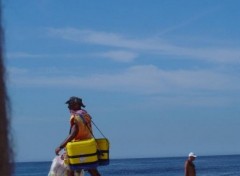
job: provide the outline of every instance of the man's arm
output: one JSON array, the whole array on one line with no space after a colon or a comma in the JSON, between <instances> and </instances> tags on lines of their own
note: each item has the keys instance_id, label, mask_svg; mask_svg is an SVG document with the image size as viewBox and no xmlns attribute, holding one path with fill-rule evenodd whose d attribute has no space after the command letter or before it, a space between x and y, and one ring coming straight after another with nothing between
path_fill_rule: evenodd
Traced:
<instances>
[{"instance_id":1,"label":"man's arm","mask_svg":"<svg viewBox=\"0 0 240 176\"><path fill-rule=\"evenodd\" d=\"M55 149L56 156L57 155L58 155L61 150L62 149L66 146L68 142L72 141L74 139L78 132L79 131L78 126L75 122L73 125L74 126L72 126L70 131L71 131L67 138L62 142L60 146Z\"/></svg>"},{"instance_id":2,"label":"man's arm","mask_svg":"<svg viewBox=\"0 0 240 176\"><path fill-rule=\"evenodd\" d=\"M184 170L185 174L185 176L186 176L190 175L188 174L188 170L189 164L187 160L185 163L184 169L185 168Z\"/></svg>"}]
</instances>

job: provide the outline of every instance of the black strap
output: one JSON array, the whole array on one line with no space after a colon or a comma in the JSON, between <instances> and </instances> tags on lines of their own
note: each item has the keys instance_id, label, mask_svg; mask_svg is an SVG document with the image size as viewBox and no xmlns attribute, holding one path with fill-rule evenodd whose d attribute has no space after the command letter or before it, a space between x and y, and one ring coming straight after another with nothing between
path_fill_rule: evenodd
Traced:
<instances>
[{"instance_id":1,"label":"black strap","mask_svg":"<svg viewBox=\"0 0 240 176\"><path fill-rule=\"evenodd\" d=\"M81 118L88 129L95 140L96 142L96 137L94 135L92 131L87 124L87 123L83 116L79 114L80 118ZM104 152L100 150L99 151L100 147L98 145L97 141L96 143L98 150L97 151L98 155L104 155ZM92 120L90 117L90 119L91 121L98 130L102 135L105 139L106 137L105 136L97 126Z\"/></svg>"},{"instance_id":2,"label":"black strap","mask_svg":"<svg viewBox=\"0 0 240 176\"><path fill-rule=\"evenodd\" d=\"M91 118L91 121L101 134L105 139L106 137L105 136L97 126L93 121Z\"/></svg>"},{"instance_id":3,"label":"black strap","mask_svg":"<svg viewBox=\"0 0 240 176\"><path fill-rule=\"evenodd\" d=\"M95 140L96 140L96 138L93 133L91 129L89 127L86 121L83 116L79 114L80 118L81 118L88 129L92 135ZM90 117L90 119L91 121L94 125L104 138L107 138L105 136L97 126L93 121Z\"/></svg>"}]
</instances>

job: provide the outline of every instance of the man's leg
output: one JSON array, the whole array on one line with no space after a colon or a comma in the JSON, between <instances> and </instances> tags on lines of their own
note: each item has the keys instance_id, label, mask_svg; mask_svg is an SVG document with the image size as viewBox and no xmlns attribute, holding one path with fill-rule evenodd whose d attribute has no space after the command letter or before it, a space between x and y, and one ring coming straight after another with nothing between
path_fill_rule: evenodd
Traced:
<instances>
[{"instance_id":1,"label":"man's leg","mask_svg":"<svg viewBox=\"0 0 240 176\"><path fill-rule=\"evenodd\" d=\"M67 175L70 176L74 176L74 171L68 170L68 171Z\"/></svg>"},{"instance_id":2,"label":"man's leg","mask_svg":"<svg viewBox=\"0 0 240 176\"><path fill-rule=\"evenodd\" d=\"M88 172L89 172L91 176L101 176L97 169L89 169Z\"/></svg>"},{"instance_id":3,"label":"man's leg","mask_svg":"<svg viewBox=\"0 0 240 176\"><path fill-rule=\"evenodd\" d=\"M74 175L75 174L74 176L84 176L84 170L78 170L80 171L75 171Z\"/></svg>"}]
</instances>

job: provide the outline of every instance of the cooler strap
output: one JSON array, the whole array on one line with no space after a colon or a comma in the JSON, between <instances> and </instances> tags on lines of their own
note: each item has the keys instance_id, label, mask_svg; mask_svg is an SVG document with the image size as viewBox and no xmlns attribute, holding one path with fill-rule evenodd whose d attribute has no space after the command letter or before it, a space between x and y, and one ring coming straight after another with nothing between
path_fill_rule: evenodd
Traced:
<instances>
[{"instance_id":1,"label":"cooler strap","mask_svg":"<svg viewBox=\"0 0 240 176\"><path fill-rule=\"evenodd\" d=\"M94 135L92 131L87 124L87 123L83 116L79 114L80 118L81 118L88 129L95 140L96 142L96 137ZM103 137L107 139L101 131L92 120L91 118L91 121L98 130L102 135ZM98 145L97 141L96 143L98 150L99 154L98 152L99 155L104 155L102 154L104 153L99 150L100 148Z\"/></svg>"},{"instance_id":2,"label":"cooler strap","mask_svg":"<svg viewBox=\"0 0 240 176\"><path fill-rule=\"evenodd\" d=\"M96 139L92 131L87 124L87 123L83 116L79 114L80 118L82 119L84 123L87 127L90 132L94 138L95 139ZM94 125L104 138L107 138L105 136L97 126L93 121L91 118L91 121Z\"/></svg>"}]
</instances>

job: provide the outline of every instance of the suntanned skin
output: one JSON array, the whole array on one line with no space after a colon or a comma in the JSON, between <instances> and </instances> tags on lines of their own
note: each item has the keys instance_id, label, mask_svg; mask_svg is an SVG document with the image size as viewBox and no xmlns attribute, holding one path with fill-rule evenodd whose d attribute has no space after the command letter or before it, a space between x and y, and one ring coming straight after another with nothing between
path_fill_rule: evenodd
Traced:
<instances>
[{"instance_id":1,"label":"suntanned skin","mask_svg":"<svg viewBox=\"0 0 240 176\"><path fill-rule=\"evenodd\" d=\"M195 159L196 158L192 156L191 155L185 163L185 176L196 176L196 175L195 164L194 166L193 162Z\"/></svg>"},{"instance_id":2,"label":"suntanned skin","mask_svg":"<svg viewBox=\"0 0 240 176\"><path fill-rule=\"evenodd\" d=\"M76 124L74 120L74 123L71 128L70 133L66 139L62 142L60 146L55 149L56 156L57 155L59 155L59 153L62 149L66 147L67 143L73 140L78 133L80 129L79 128L77 124L77 122ZM87 170L90 174L92 176L101 176L97 169L91 169ZM78 104L74 104L71 108L70 110L75 110L73 111L81 110L81 106ZM68 175L70 176L74 176L74 171L69 171Z\"/></svg>"},{"instance_id":3,"label":"suntanned skin","mask_svg":"<svg viewBox=\"0 0 240 176\"><path fill-rule=\"evenodd\" d=\"M78 127L79 126L74 123L73 126L72 126L70 131L71 131L68 137L62 142L60 146L55 149L56 156L57 155L59 155L59 152L63 149L61 148L65 148L65 146L66 146L68 142L72 141L77 134L79 130Z\"/></svg>"}]
</instances>

